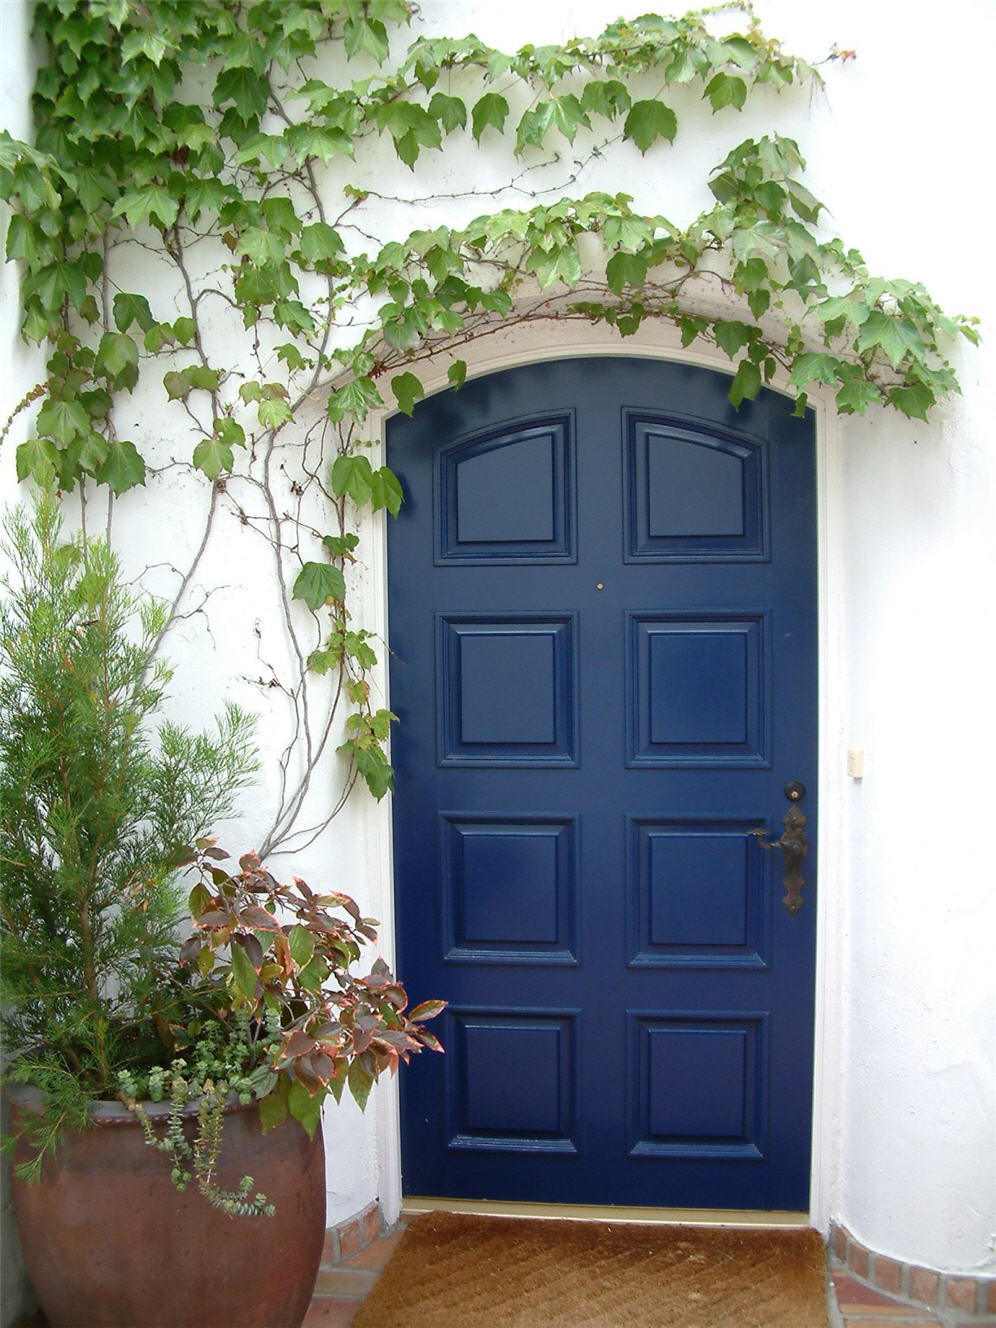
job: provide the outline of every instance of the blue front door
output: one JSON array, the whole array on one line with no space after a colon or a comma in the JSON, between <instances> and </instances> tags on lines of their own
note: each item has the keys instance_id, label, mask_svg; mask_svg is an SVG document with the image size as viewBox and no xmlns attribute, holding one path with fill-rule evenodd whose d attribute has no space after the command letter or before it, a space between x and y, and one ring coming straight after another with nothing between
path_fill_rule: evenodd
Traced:
<instances>
[{"instance_id":1,"label":"blue front door","mask_svg":"<svg viewBox=\"0 0 996 1328\"><path fill-rule=\"evenodd\" d=\"M802 781L810 842L815 832L817 602L813 423L772 391L733 412L725 376L691 366L609 357L545 362L490 375L428 400L388 426L388 460L403 482L407 500L390 533L391 707L396 711L394 820L399 971L413 997L450 1001L439 1028L446 1056L421 1056L403 1075L403 1181L406 1194L545 1202L799 1210L808 1207L815 943L814 852L804 860L803 908L793 916L783 905L783 855L764 851L752 830L780 836L789 781Z\"/></svg>"}]
</instances>

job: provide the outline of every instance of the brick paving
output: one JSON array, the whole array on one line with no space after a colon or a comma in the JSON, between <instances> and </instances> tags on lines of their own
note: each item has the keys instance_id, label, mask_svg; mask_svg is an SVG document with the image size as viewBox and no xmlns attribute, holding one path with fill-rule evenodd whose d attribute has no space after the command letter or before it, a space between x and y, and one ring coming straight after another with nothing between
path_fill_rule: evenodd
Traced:
<instances>
[{"instance_id":1,"label":"brick paving","mask_svg":"<svg viewBox=\"0 0 996 1328\"><path fill-rule=\"evenodd\" d=\"M843 1225L833 1223L829 1244L829 1260L832 1283L831 1313L838 1316L830 1328L994 1328L996 1324L996 1279L952 1274L942 1274L932 1269L903 1263L865 1248Z\"/></svg>"},{"instance_id":2,"label":"brick paving","mask_svg":"<svg viewBox=\"0 0 996 1328\"><path fill-rule=\"evenodd\" d=\"M830 1272L841 1328L992 1328L996 1323L996 1316L986 1304L976 1313L978 1303L974 1279L964 1279L971 1282L971 1307L966 1303L969 1299L967 1285L952 1297L949 1290L946 1305L929 1307L883 1292L837 1267Z\"/></svg>"}]
</instances>

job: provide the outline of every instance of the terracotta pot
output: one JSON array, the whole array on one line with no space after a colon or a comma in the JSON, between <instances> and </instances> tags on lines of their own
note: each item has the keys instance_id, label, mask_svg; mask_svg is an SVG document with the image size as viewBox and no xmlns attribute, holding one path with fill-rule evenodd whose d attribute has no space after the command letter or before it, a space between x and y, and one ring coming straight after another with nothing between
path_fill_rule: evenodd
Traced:
<instances>
[{"instance_id":1,"label":"terracotta pot","mask_svg":"<svg viewBox=\"0 0 996 1328\"><path fill-rule=\"evenodd\" d=\"M35 1184L14 1180L14 1196L25 1264L51 1328L299 1328L310 1303L323 1246L325 1215L324 1151L320 1128L311 1140L296 1121L288 1120L264 1136L256 1107L231 1106L226 1115L217 1181L222 1189L236 1189L243 1175L253 1176L253 1192L262 1191L277 1208L274 1217L230 1217L210 1205L193 1184L182 1194L171 1183L169 1158L145 1144L139 1123L119 1103L96 1103L92 1110L93 1128L67 1135L57 1153L44 1162L42 1178ZM30 1089L12 1088L15 1130L26 1112L37 1111L41 1096ZM15 1149L14 1164L31 1155L23 1139ZM161 1104L145 1104L151 1115L165 1115L169 1109Z\"/></svg>"}]
</instances>

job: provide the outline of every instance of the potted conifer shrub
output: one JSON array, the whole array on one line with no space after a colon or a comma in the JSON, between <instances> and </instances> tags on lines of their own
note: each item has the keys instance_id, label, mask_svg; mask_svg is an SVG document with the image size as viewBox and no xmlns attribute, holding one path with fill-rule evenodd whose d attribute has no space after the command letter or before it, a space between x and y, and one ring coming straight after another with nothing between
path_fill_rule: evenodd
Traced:
<instances>
[{"instance_id":1,"label":"potted conifer shrub","mask_svg":"<svg viewBox=\"0 0 996 1328\"><path fill-rule=\"evenodd\" d=\"M62 539L57 503L45 500L30 518L21 508L9 515L0 635L0 995L8 1093L13 1099L14 1192L26 1265L50 1325L297 1328L309 1304L324 1234L324 1160L319 1119L323 1101L348 1086L362 1106L376 1077L436 1040L418 1022L439 1012L438 1001L408 1012L405 993L381 961L363 978L350 971L375 929L348 896L278 883L252 853L233 868L206 830L225 815L256 767L251 721L227 706L213 735L193 734L158 718L170 672L157 656L165 610L125 585L115 557L101 540Z\"/></svg>"}]
</instances>

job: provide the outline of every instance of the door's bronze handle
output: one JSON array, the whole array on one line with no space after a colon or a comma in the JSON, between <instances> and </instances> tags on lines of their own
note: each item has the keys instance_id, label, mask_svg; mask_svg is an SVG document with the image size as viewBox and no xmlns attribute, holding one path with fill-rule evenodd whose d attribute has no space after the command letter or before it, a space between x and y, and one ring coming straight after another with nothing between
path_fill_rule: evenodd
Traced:
<instances>
[{"instance_id":1,"label":"door's bronze handle","mask_svg":"<svg viewBox=\"0 0 996 1328\"><path fill-rule=\"evenodd\" d=\"M802 893L805 883L800 866L808 851L809 843L805 832L806 818L798 804L805 795L805 787L798 781L793 781L785 787L785 794L791 804L783 819L784 832L777 841L767 842L764 837L765 831L758 829L752 830L747 833L756 838L760 846L765 849L781 848L787 872L782 882L787 890L782 902L792 917L799 913L803 905Z\"/></svg>"}]
</instances>

